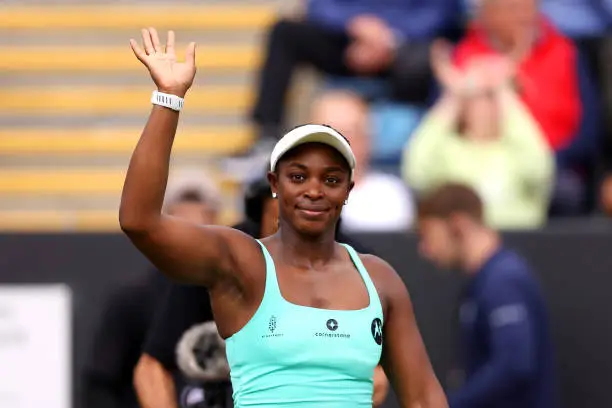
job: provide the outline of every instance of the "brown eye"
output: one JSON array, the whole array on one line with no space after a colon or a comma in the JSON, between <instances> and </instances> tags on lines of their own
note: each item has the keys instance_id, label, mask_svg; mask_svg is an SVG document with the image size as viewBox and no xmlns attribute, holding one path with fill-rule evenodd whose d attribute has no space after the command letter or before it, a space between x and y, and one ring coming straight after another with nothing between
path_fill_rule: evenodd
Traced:
<instances>
[{"instance_id":1,"label":"brown eye","mask_svg":"<svg viewBox=\"0 0 612 408\"><path fill-rule=\"evenodd\" d=\"M292 174L289 176L292 181L297 182L301 182L305 180L305 176L302 174Z\"/></svg>"}]
</instances>

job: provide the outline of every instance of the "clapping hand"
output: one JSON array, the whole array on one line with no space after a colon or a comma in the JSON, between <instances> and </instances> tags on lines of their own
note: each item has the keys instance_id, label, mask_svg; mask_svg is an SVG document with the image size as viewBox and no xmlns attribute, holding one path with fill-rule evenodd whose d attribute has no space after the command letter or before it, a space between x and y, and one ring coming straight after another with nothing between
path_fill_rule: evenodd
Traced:
<instances>
[{"instance_id":1,"label":"clapping hand","mask_svg":"<svg viewBox=\"0 0 612 408\"><path fill-rule=\"evenodd\" d=\"M431 65L434 73L437 79L446 90L454 94L477 94L483 92L494 91L510 83L514 77L515 71L515 63L511 58L501 55L490 55L473 57L468 63L463 71L453 64L451 57L452 48L450 44L442 40L438 40L432 45L431 52Z\"/></svg>"},{"instance_id":2,"label":"clapping hand","mask_svg":"<svg viewBox=\"0 0 612 408\"><path fill-rule=\"evenodd\" d=\"M462 93L465 83L465 77L461 70L459 69L453 64L451 56L452 52L452 47L447 41L441 40L437 40L432 44L430 58L432 69L439 83L448 91L454 94Z\"/></svg>"},{"instance_id":3,"label":"clapping hand","mask_svg":"<svg viewBox=\"0 0 612 408\"><path fill-rule=\"evenodd\" d=\"M195 56L195 44L193 41L187 46L185 62L177 62L175 51L175 36L173 31L168 32L167 40L165 48L161 44L157 32L154 28L142 29L143 50L134 39L130 39L130 44L135 55L148 69L155 84L160 92L176 95L180 97L184 96L193 83L196 71Z\"/></svg>"},{"instance_id":4,"label":"clapping hand","mask_svg":"<svg viewBox=\"0 0 612 408\"><path fill-rule=\"evenodd\" d=\"M472 80L476 84L476 88L483 91L495 91L511 83L513 77L515 72L515 65L513 61L506 56L496 55L475 57L468 63L467 74Z\"/></svg>"},{"instance_id":5,"label":"clapping hand","mask_svg":"<svg viewBox=\"0 0 612 408\"><path fill-rule=\"evenodd\" d=\"M345 53L345 60L347 64L355 73L363 75L372 75L383 71L390 66L393 60L395 52L394 36L390 27L382 20L376 16L366 15L361 15L352 19L348 26L348 33L351 38L351 42Z\"/></svg>"}]
</instances>

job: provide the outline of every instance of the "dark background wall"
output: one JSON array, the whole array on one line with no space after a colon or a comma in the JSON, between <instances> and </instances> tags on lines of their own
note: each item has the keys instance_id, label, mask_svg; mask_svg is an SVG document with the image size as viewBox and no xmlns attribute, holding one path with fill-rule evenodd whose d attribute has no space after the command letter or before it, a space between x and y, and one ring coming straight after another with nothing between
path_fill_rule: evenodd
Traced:
<instances>
[{"instance_id":1,"label":"dark background wall","mask_svg":"<svg viewBox=\"0 0 612 408\"><path fill-rule=\"evenodd\" d=\"M612 232L588 228L563 228L532 233L506 235L507 244L520 250L530 261L541 279L550 307L557 350L563 408L582 408L611 406L608 388L612 372L612 325L608 310L612 303L608 296L612 281ZM73 290L75 408L79 408L80 373L89 351L95 326L103 303L113 288L136 278L147 270L149 264L131 245L125 237L119 234L67 235L0 235L0 283L67 283ZM455 314L462 278L456 273L437 271L417 257L415 236L402 235L362 235L360 240L393 265L405 280L410 291L420 329L435 369L442 383L448 385L451 371L456 365L454 350ZM387 406L396 406L391 397Z\"/></svg>"}]
</instances>

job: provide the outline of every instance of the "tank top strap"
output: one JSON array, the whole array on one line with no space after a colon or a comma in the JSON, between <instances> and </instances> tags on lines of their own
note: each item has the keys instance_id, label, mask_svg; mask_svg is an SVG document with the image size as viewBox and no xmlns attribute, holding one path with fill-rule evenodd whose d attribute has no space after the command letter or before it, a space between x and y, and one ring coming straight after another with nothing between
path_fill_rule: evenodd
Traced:
<instances>
[{"instance_id":1,"label":"tank top strap","mask_svg":"<svg viewBox=\"0 0 612 408\"><path fill-rule=\"evenodd\" d=\"M356 268L360 274L366 286L370 299L370 303L369 308L374 308L378 309L382 312L382 305L376 288L367 270L357 252L349 244L341 243L347 250L352 261Z\"/></svg>"},{"instance_id":2,"label":"tank top strap","mask_svg":"<svg viewBox=\"0 0 612 408\"><path fill-rule=\"evenodd\" d=\"M264 297L262 303L267 300L281 300L282 298L277 278L275 266L274 261L271 255L264 244L258 239L255 239L260 246L264 256L266 268L266 275Z\"/></svg>"}]
</instances>

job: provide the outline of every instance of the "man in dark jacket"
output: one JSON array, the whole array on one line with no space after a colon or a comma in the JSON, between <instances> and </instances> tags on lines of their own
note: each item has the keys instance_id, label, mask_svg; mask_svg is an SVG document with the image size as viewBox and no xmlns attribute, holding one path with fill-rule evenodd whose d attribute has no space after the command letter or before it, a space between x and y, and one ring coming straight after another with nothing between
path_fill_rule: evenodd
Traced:
<instances>
[{"instance_id":1,"label":"man in dark jacket","mask_svg":"<svg viewBox=\"0 0 612 408\"><path fill-rule=\"evenodd\" d=\"M419 221L420 249L423 255L441 268L459 269L467 275L469 281L461 301L460 316L462 352L466 374L465 385L448 395L450 408L557 408L555 362L547 308L537 280L526 260L514 251L504 246L498 233L483 224L483 204L473 189L457 184L447 184L426 195L419 206Z\"/></svg>"}]
</instances>

